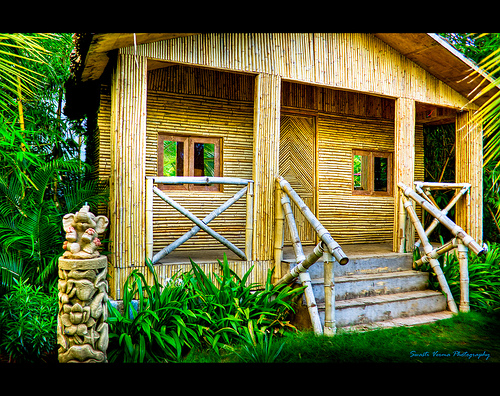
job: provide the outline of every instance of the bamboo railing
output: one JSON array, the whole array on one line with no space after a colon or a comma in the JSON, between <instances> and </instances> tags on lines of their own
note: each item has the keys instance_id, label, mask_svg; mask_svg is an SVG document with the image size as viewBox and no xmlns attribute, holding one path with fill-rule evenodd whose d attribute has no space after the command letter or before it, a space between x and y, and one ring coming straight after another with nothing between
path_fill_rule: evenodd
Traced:
<instances>
[{"instance_id":1,"label":"bamboo railing","mask_svg":"<svg viewBox=\"0 0 500 396\"><path fill-rule=\"evenodd\" d=\"M468 248L478 255L484 254L487 250L486 245L481 246L459 226L447 217L448 212L469 190L471 184L463 183L445 183L415 182L415 190L401 182L397 184L403 193L402 198L403 204L420 239L414 244L417 248L421 243L425 253L415 264L429 263L437 276L442 291L446 294L449 308L454 314L458 312L456 304L438 260L439 256L457 247L460 269L460 288L461 292L460 303L460 312L469 312L469 297ZM428 237L439 222L449 230L455 238L440 247L433 248ZM431 188L438 189L459 189L454 196L443 210L439 209L430 192ZM425 230L413 207L412 201L417 203L435 218L429 227ZM403 240L406 235L402 235Z\"/></svg>"},{"instance_id":2,"label":"bamboo railing","mask_svg":"<svg viewBox=\"0 0 500 396\"><path fill-rule=\"evenodd\" d=\"M202 230L211 236L232 251L243 260L252 260L253 218L253 180L224 177L146 177L146 256L155 264L182 244ZM190 184L215 184L244 185L244 187L223 204L209 214L202 220L197 217L154 185L154 183L171 185ZM154 194L155 194L180 213L185 216L196 225L175 241L158 252L153 257L153 202ZM245 195L247 202L246 212L245 245L245 253L231 242L210 228L207 224L209 223Z\"/></svg>"},{"instance_id":3,"label":"bamboo railing","mask_svg":"<svg viewBox=\"0 0 500 396\"><path fill-rule=\"evenodd\" d=\"M286 180L282 177L277 177L276 182L275 237L275 255L276 265L281 265L284 236L283 224L286 219L297 264L275 284L289 284L299 277L300 282L305 288L304 292L307 306L314 332L318 334L332 335L336 333L335 316L335 286L333 268L336 261L343 265L347 264L349 260L338 243L332 237ZM308 270L322 255L324 264L325 313L325 320L324 331L322 328ZM292 209L290 199L294 202L315 231L321 241L307 257L304 254Z\"/></svg>"}]
</instances>

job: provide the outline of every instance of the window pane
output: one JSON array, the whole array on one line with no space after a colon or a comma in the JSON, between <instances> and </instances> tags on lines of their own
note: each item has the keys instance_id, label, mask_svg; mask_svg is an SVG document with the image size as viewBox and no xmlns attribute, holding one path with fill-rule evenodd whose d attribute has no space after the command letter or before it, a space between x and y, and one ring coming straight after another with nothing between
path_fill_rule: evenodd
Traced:
<instances>
[{"instance_id":1,"label":"window pane","mask_svg":"<svg viewBox=\"0 0 500 396\"><path fill-rule=\"evenodd\" d=\"M374 191L387 191L388 183L387 177L388 173L388 158L382 157L374 157Z\"/></svg>"},{"instance_id":2,"label":"window pane","mask_svg":"<svg viewBox=\"0 0 500 396\"><path fill-rule=\"evenodd\" d=\"M355 190L368 190L369 170L369 157L364 155L354 155L353 167L354 187Z\"/></svg>"},{"instance_id":3,"label":"window pane","mask_svg":"<svg viewBox=\"0 0 500 396\"><path fill-rule=\"evenodd\" d=\"M164 149L163 172L163 176L184 176L184 143L174 141L164 140Z\"/></svg>"},{"instance_id":4,"label":"window pane","mask_svg":"<svg viewBox=\"0 0 500 396\"><path fill-rule=\"evenodd\" d=\"M211 177L215 176L214 166L215 152L215 144L211 143L194 143L194 176L204 176Z\"/></svg>"}]
</instances>

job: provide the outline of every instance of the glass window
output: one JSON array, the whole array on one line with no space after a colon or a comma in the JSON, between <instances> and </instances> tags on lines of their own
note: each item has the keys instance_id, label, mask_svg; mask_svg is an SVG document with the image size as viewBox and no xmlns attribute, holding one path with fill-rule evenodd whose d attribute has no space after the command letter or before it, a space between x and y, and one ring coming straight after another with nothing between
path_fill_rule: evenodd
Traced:
<instances>
[{"instance_id":1,"label":"glass window","mask_svg":"<svg viewBox=\"0 0 500 396\"><path fill-rule=\"evenodd\" d=\"M353 172L353 194L358 195L384 195L388 196L392 195L392 153L384 153L375 151L361 150L353 150L352 160Z\"/></svg>"},{"instance_id":2,"label":"glass window","mask_svg":"<svg viewBox=\"0 0 500 396\"><path fill-rule=\"evenodd\" d=\"M177 142L169 140L164 140L163 145L163 176L184 176L184 142Z\"/></svg>"}]
</instances>

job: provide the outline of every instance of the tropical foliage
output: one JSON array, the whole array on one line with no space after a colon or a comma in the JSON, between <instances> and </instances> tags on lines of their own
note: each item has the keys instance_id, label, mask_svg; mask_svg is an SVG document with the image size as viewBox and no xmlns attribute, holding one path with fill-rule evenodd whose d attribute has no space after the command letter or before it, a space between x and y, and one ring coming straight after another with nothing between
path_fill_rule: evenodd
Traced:
<instances>
[{"instance_id":1,"label":"tropical foliage","mask_svg":"<svg viewBox=\"0 0 500 396\"><path fill-rule=\"evenodd\" d=\"M149 286L142 272L134 271L124 284L123 313L109 303L110 343L108 357L110 362L179 362L194 348L209 348L217 352L221 349L231 349L233 345L244 342L251 359L251 350L257 348L257 341L264 341L273 355L280 352L273 347L272 337L289 329L295 329L287 320L287 316L293 309L293 298L301 294L304 288L293 288L287 285L275 286L271 284L272 271L269 273L265 287L260 290L256 284L246 284L253 268L252 267L241 279L229 267L226 256L219 264L221 274L205 274L197 264L192 261L192 271L180 273L163 285L159 281L153 265L147 260L147 266L153 275L154 283Z\"/></svg>"}]
</instances>

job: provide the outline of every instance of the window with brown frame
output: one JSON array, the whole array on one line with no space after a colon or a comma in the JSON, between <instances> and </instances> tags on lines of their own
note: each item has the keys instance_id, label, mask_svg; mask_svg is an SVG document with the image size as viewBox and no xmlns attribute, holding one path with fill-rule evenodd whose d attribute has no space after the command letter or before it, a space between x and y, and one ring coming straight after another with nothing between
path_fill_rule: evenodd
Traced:
<instances>
[{"instance_id":1,"label":"window with brown frame","mask_svg":"<svg viewBox=\"0 0 500 396\"><path fill-rule=\"evenodd\" d=\"M166 135L158 134L158 172L160 176L198 176L217 177L221 176L221 139L190 136ZM161 185L162 189L176 190L215 191L221 191L221 185Z\"/></svg>"},{"instance_id":2,"label":"window with brown frame","mask_svg":"<svg viewBox=\"0 0 500 396\"><path fill-rule=\"evenodd\" d=\"M354 149L352 152L353 175L352 194L357 195L384 196L392 196L392 153Z\"/></svg>"}]
</instances>

